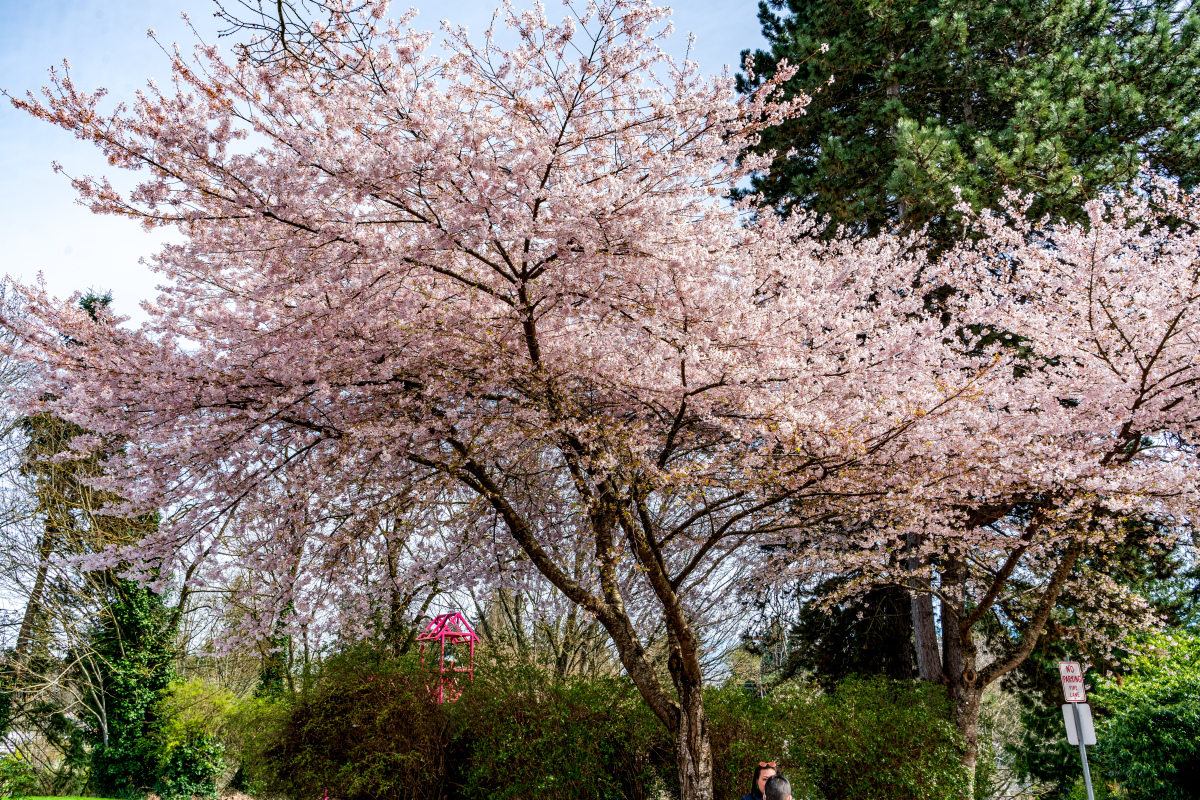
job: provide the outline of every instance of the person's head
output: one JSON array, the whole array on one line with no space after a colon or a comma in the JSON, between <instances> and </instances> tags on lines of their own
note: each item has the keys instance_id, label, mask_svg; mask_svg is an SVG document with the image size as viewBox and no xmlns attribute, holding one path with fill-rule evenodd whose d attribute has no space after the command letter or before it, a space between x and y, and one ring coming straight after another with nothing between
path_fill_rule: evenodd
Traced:
<instances>
[{"instance_id":1,"label":"person's head","mask_svg":"<svg viewBox=\"0 0 1200 800\"><path fill-rule=\"evenodd\" d=\"M758 798L763 797L764 789L767 780L779 773L775 762L759 762L753 773L751 796Z\"/></svg>"},{"instance_id":2,"label":"person's head","mask_svg":"<svg viewBox=\"0 0 1200 800\"><path fill-rule=\"evenodd\" d=\"M763 792L764 800L792 800L792 792L790 782L783 775L776 774L768 779L765 783Z\"/></svg>"}]
</instances>

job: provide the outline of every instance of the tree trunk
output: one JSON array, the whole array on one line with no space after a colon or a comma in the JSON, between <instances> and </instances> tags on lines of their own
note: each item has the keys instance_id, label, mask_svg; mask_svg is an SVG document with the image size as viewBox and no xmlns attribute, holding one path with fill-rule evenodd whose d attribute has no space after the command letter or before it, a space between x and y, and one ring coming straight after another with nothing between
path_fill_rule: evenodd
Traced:
<instances>
[{"instance_id":1,"label":"tree trunk","mask_svg":"<svg viewBox=\"0 0 1200 800\"><path fill-rule=\"evenodd\" d=\"M957 698L961 690L964 665L963 636L964 632L960 624L965 612L965 594L963 565L959 557L951 555L947 558L942 576L942 591L941 614L943 656L942 661L942 669L951 700L957 703ZM972 669L974 665L972 657Z\"/></svg>"},{"instance_id":2,"label":"tree trunk","mask_svg":"<svg viewBox=\"0 0 1200 800\"><path fill-rule=\"evenodd\" d=\"M668 628L669 651L668 668L679 699L675 701L663 688L642 647L633 634L632 627L622 613L607 618L605 627L609 632L626 672L647 703L674 737L675 753L681 800L714 800L712 757L709 731L703 701L703 685L695 646L696 640L689 626L685 626L679 636L673 628Z\"/></svg>"},{"instance_id":3,"label":"tree trunk","mask_svg":"<svg viewBox=\"0 0 1200 800\"><path fill-rule=\"evenodd\" d=\"M975 796L975 779L978 754L979 721L982 691L982 687L977 687L972 683L962 687L954 704L955 725L965 744L961 762L968 776L968 786L964 796L968 799Z\"/></svg>"},{"instance_id":4,"label":"tree trunk","mask_svg":"<svg viewBox=\"0 0 1200 800\"><path fill-rule=\"evenodd\" d=\"M947 687L949 696L953 704L955 724L964 746L961 762L968 777L968 787L964 796L965 800L973 797L978 753L978 744L980 705L983 687L979 683L975 667L975 654L973 646L956 636L954 640L960 643L948 655L947 662L957 664L956 671L947 671ZM962 639L970 639L968 631Z\"/></svg>"},{"instance_id":5,"label":"tree trunk","mask_svg":"<svg viewBox=\"0 0 1200 800\"><path fill-rule=\"evenodd\" d=\"M936 623L933 611L933 600L927 577L913 580L910 585L911 610L915 649L917 655L919 678L924 681L938 683L944 682L937 636ZM921 565L919 557L911 554L918 543L916 535L911 533L907 537L906 545L909 552L906 565L909 572L916 573Z\"/></svg>"},{"instance_id":6,"label":"tree trunk","mask_svg":"<svg viewBox=\"0 0 1200 800\"><path fill-rule=\"evenodd\" d=\"M714 800L712 754L707 719L704 709L701 686L694 686L681 693L678 729L675 733L676 758L681 800Z\"/></svg>"},{"instance_id":7,"label":"tree trunk","mask_svg":"<svg viewBox=\"0 0 1200 800\"><path fill-rule=\"evenodd\" d=\"M983 686L977 672L977 653L970 627L963 624L966 613L965 591L966 567L961 559L951 555L947 562L942 582L945 599L942 603L943 672L949 697L953 705L956 728L962 738L964 747L961 762L967 774L968 784L963 800L974 797L975 772L977 763L980 704Z\"/></svg>"},{"instance_id":8,"label":"tree trunk","mask_svg":"<svg viewBox=\"0 0 1200 800\"><path fill-rule=\"evenodd\" d=\"M933 600L930 594L913 592L911 600L914 637L918 663L919 677L924 681L939 683L943 681L943 673L940 661L936 625L933 610Z\"/></svg>"},{"instance_id":9,"label":"tree trunk","mask_svg":"<svg viewBox=\"0 0 1200 800\"><path fill-rule=\"evenodd\" d=\"M32 645L35 626L41 615L41 602L47 571L47 564L44 558L38 566L34 584L30 594L16 641L15 654L18 663L24 664L28 657Z\"/></svg>"},{"instance_id":10,"label":"tree trunk","mask_svg":"<svg viewBox=\"0 0 1200 800\"><path fill-rule=\"evenodd\" d=\"M669 634L670 653L668 665L679 699L675 736L676 760L681 800L713 800L714 796L710 737L703 702L703 692L700 667L693 647L681 647L681 637L693 645L695 641L691 630L686 630L680 638L673 630Z\"/></svg>"},{"instance_id":11,"label":"tree trunk","mask_svg":"<svg viewBox=\"0 0 1200 800\"><path fill-rule=\"evenodd\" d=\"M53 550L53 541L57 536L57 525L47 520L39 547L39 559L34 584L31 590L15 645L15 659L19 665L24 666L31 651L36 627L42 614L41 602L45 589L49 558Z\"/></svg>"},{"instance_id":12,"label":"tree trunk","mask_svg":"<svg viewBox=\"0 0 1200 800\"><path fill-rule=\"evenodd\" d=\"M589 514L596 545L600 598L592 594L555 563L534 536L533 530L481 466L467 460L463 473L469 476L468 485L484 496L505 521L508 530L540 572L573 602L587 610L607 630L625 671L654 713L675 738L677 768L680 785L680 800L714 800L711 745L703 701L699 642L661 559L646 535L628 515L609 481L581 482L581 493L592 498L593 506ZM618 525L632 546L663 609L669 648L668 666L679 701L665 691L626 611L618 575L619 550L614 540Z\"/></svg>"},{"instance_id":13,"label":"tree trunk","mask_svg":"<svg viewBox=\"0 0 1200 800\"><path fill-rule=\"evenodd\" d=\"M979 746L979 722L981 699L984 686L979 679L976 666L976 652L970 630L961 628L956 618L953 623L955 630L960 632L955 638L957 645L954 649L957 672L947 672L950 696L954 704L955 725L963 741L964 749L961 762L967 773L968 787L964 797L968 799L974 797L975 780Z\"/></svg>"},{"instance_id":14,"label":"tree trunk","mask_svg":"<svg viewBox=\"0 0 1200 800\"><path fill-rule=\"evenodd\" d=\"M555 655L555 675L558 680L562 680L566 678L574 661L573 657L578 633L576 630L578 613L577 606L572 605L565 618L561 635L557 639L557 651Z\"/></svg>"},{"instance_id":15,"label":"tree trunk","mask_svg":"<svg viewBox=\"0 0 1200 800\"><path fill-rule=\"evenodd\" d=\"M943 601L941 606L942 614L942 635L943 655L941 668L948 688L953 700L961 681L964 665L961 638L962 633L960 629L958 617L952 605Z\"/></svg>"}]
</instances>

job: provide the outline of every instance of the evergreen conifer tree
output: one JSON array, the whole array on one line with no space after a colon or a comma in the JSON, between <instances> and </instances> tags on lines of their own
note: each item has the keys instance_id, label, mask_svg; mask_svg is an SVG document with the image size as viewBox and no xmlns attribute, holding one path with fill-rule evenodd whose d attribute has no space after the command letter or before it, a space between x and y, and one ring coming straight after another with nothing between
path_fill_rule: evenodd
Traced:
<instances>
[{"instance_id":1,"label":"evergreen conifer tree","mask_svg":"<svg viewBox=\"0 0 1200 800\"><path fill-rule=\"evenodd\" d=\"M1009 189L1036 195L1032 213L1076 218L1086 197L1136 179L1144 164L1189 186L1200 180L1200 16L1191 3L1162 0L762 0L758 14L771 49L752 55L753 75L739 76L739 88L750 92L785 60L800 67L787 86L795 92L826 84L803 116L766 131L759 146L779 153L769 175L760 176L752 186L770 205L809 209L857 230L871 233L892 224L928 226L941 241L957 235L956 192L975 207L994 206Z\"/></svg>"},{"instance_id":2,"label":"evergreen conifer tree","mask_svg":"<svg viewBox=\"0 0 1200 800\"><path fill-rule=\"evenodd\" d=\"M911 680L917 676L908 593L897 587L877 587L863 596L847 599L827 611L818 601L824 592L835 590L843 581L835 577L818 589L816 597L800 606L798 619L790 631L788 657L776 679L783 680L798 675L807 675L830 691L845 679L857 676L883 675L896 680Z\"/></svg>"},{"instance_id":3,"label":"evergreen conifer tree","mask_svg":"<svg viewBox=\"0 0 1200 800\"><path fill-rule=\"evenodd\" d=\"M159 594L116 576L117 570L87 571L69 570L69 580L51 570L52 562L98 552L110 546L129 543L150 534L158 525L158 515L116 516L108 508L118 497L93 485L111 454L123 445L110 437L88 451L72 452L72 441L89 432L50 411L26 415L15 428L25 437L20 470L35 503L34 516L40 523L28 596L10 659L0 676L0 723L7 725L14 699L20 699L18 724L36 729L64 758L54 779L58 789L75 789L89 770L94 787L109 796L123 796L154 788L163 754L155 708L174 676L174 635L182 608L168 608ZM78 305L101 325L112 294L89 291ZM94 620L93 625L81 625L82 638L74 639L63 631L64 619ZM44 688L71 684L69 696L82 698L84 709L64 705L64 696Z\"/></svg>"}]
</instances>

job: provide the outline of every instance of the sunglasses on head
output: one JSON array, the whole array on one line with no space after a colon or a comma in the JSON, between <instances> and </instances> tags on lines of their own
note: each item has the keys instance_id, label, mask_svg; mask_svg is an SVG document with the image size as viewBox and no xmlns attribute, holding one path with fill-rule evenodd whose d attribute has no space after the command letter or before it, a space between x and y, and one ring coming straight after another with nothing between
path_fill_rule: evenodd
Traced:
<instances>
[{"instance_id":1,"label":"sunglasses on head","mask_svg":"<svg viewBox=\"0 0 1200 800\"><path fill-rule=\"evenodd\" d=\"M765 767L776 768L776 762L770 761L772 762L759 762L759 767Z\"/></svg>"}]
</instances>

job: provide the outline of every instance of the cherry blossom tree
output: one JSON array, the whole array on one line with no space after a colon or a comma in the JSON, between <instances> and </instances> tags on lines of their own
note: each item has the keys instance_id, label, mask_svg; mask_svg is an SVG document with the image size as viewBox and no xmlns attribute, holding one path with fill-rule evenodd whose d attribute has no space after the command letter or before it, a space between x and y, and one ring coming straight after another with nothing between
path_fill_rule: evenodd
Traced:
<instances>
[{"instance_id":1,"label":"cherry blossom tree","mask_svg":"<svg viewBox=\"0 0 1200 800\"><path fill-rule=\"evenodd\" d=\"M185 240L163 248L152 264L166 280L141 329L91 319L29 287L29 321L12 320L63 417L130 442L104 482L133 508L171 509L155 535L92 562L149 573L208 556L188 580L216 582L234 568L247 586L267 575L291 625L362 619L373 598L341 589L363 564L388 565L392 582L473 588L498 580L514 590L537 575L605 628L625 671L675 740L682 797L710 798L712 777L698 627L734 577L757 568L761 550L836 517L868 518L861 505L901 491L942 450L937 427L989 380L988 359L956 345L913 288L926 268L922 249L899 237L819 242L808 219L745 215L724 199L729 187L767 161L740 155L763 127L802 112L807 98L771 100L787 69L741 100L728 73L709 80L660 51L668 12L640 0L603 0L568 10L563 22L504 6L505 30L476 40L446 24L449 58L430 53L431 36L385 20L385 5L366 4L346 36L326 36L301 59L227 59L204 43L191 59L175 50L173 89L150 86L132 106L102 112L102 92L86 93L58 71L44 97L15 100L17 106L96 144L116 167L149 173L130 194L97 177L74 179L82 201L95 210L180 229ZM647 655L647 636L665 630L671 686L664 686ZM260 614L244 634L269 638L276 623Z\"/></svg>"},{"instance_id":2,"label":"cherry blossom tree","mask_svg":"<svg viewBox=\"0 0 1200 800\"><path fill-rule=\"evenodd\" d=\"M963 218L977 236L944 255L936 269L939 280L956 289L945 308L959 324L963 346L994 360L986 390L934 424L943 429L926 478L908 474L887 504L892 508L854 530L840 529L841 541L825 536L819 559L791 571L823 569L858 575L851 589L888 583L912 590L921 676L947 685L966 746L964 762L973 772L983 689L1023 664L1047 628L1114 661L1129 631L1160 625L1148 601L1107 574L1123 546L1166 551L1195 547L1193 523L1198 497L1195 443L1200 412L1200 196L1162 181L1088 202L1086 225L1028 218L1028 198L1010 197L1006 211ZM941 612L941 654L938 647L932 600L937 597Z\"/></svg>"}]
</instances>

